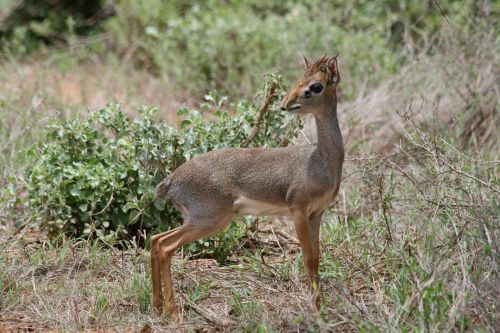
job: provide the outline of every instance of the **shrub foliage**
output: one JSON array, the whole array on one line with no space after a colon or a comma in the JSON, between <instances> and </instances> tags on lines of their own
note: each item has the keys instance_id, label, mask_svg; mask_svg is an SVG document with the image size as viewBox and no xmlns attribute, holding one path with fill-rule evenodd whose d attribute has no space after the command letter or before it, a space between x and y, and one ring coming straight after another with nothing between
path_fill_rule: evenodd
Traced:
<instances>
[{"instance_id":1,"label":"shrub foliage","mask_svg":"<svg viewBox=\"0 0 500 333\"><path fill-rule=\"evenodd\" d=\"M46 142L40 147L34 147L29 152L34 164L27 172L30 202L39 220L48 230L51 238L63 234L96 236L106 239L128 237L164 231L180 224L180 214L163 198L155 198L155 185L184 162L196 155L218 148L241 146L249 136L257 119L258 98L253 102L244 100L226 107L227 99L212 92L205 97L206 102L201 105L199 110L193 110L183 107L176 112L181 120L179 129L166 123L154 121L154 115L158 110L144 106L136 119L131 119L120 111L120 103L111 104L91 114L87 119L77 118L67 121L54 120L46 127ZM253 138L251 145L272 147L286 144L294 137L301 122L280 111L277 104L282 93L281 76L270 75L262 92L274 90L271 103L260 124L260 130ZM217 248L209 245L218 239L193 244L192 251L207 250L217 253ZM209 110L215 117L208 121L202 115ZM234 238L234 233L219 237Z\"/></svg>"}]
</instances>

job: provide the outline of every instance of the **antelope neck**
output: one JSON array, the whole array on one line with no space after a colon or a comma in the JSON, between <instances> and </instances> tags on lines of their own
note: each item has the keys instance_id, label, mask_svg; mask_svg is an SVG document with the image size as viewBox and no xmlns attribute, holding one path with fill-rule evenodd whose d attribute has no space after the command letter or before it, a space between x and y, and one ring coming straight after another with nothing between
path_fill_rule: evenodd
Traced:
<instances>
[{"instance_id":1,"label":"antelope neck","mask_svg":"<svg viewBox=\"0 0 500 333\"><path fill-rule=\"evenodd\" d=\"M337 116L337 102L335 98L333 98L331 104L325 107L327 109L320 115L315 115L315 119L317 128L317 133L318 141L316 149L318 156L323 160L332 163L332 167L335 169L341 169L344 156L344 149L342 137Z\"/></svg>"}]
</instances>

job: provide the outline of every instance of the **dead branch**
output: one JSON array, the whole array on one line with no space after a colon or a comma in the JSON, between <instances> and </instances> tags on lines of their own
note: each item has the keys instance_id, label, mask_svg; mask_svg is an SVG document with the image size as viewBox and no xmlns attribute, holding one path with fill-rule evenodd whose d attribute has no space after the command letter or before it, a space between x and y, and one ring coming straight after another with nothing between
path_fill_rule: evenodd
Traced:
<instances>
[{"instance_id":1,"label":"dead branch","mask_svg":"<svg viewBox=\"0 0 500 333\"><path fill-rule=\"evenodd\" d=\"M276 82L272 82L271 85L268 90L267 89L265 100L264 98L264 103L260 109L259 112L256 122L249 136L241 146L242 147L248 147L258 133L260 125L263 119L264 115L267 111L272 101L276 94L277 86L278 86Z\"/></svg>"}]
</instances>

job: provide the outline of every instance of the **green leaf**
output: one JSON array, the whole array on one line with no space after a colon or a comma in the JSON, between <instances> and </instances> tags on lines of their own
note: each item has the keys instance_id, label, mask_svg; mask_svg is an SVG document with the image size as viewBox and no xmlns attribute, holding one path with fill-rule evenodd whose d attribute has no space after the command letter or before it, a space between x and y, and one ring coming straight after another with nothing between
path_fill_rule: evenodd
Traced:
<instances>
[{"instance_id":1,"label":"green leaf","mask_svg":"<svg viewBox=\"0 0 500 333\"><path fill-rule=\"evenodd\" d=\"M77 197L80 195L80 191L81 187L79 183L77 183L72 185L71 185L69 189L72 196Z\"/></svg>"},{"instance_id":2,"label":"green leaf","mask_svg":"<svg viewBox=\"0 0 500 333\"><path fill-rule=\"evenodd\" d=\"M180 126L181 128L185 128L194 123L189 119L185 119L181 122Z\"/></svg>"},{"instance_id":3,"label":"green leaf","mask_svg":"<svg viewBox=\"0 0 500 333\"><path fill-rule=\"evenodd\" d=\"M122 207L122 211L126 213L127 212L132 209L134 209L139 210L139 206L134 202L128 202Z\"/></svg>"},{"instance_id":4,"label":"green leaf","mask_svg":"<svg viewBox=\"0 0 500 333\"><path fill-rule=\"evenodd\" d=\"M82 212L78 215L80 215L80 219L82 222L86 222L89 221L90 216L88 212Z\"/></svg>"},{"instance_id":5,"label":"green leaf","mask_svg":"<svg viewBox=\"0 0 500 333\"><path fill-rule=\"evenodd\" d=\"M177 116L182 116L188 114L189 110L187 107L183 106L179 108L176 112Z\"/></svg>"},{"instance_id":6,"label":"green leaf","mask_svg":"<svg viewBox=\"0 0 500 333\"><path fill-rule=\"evenodd\" d=\"M130 225L133 225L138 222L139 218L140 212L136 210L132 210L129 214L129 216L128 221Z\"/></svg>"},{"instance_id":7,"label":"green leaf","mask_svg":"<svg viewBox=\"0 0 500 333\"><path fill-rule=\"evenodd\" d=\"M155 208L160 211L163 211L165 209L165 205L166 201L162 198L158 198L160 199L157 199L154 203Z\"/></svg>"}]
</instances>

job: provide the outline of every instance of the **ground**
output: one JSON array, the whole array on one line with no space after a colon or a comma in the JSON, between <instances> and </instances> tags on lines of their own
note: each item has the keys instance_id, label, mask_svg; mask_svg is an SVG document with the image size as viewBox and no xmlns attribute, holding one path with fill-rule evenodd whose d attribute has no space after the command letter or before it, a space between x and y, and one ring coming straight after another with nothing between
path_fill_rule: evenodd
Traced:
<instances>
[{"instance_id":1,"label":"ground","mask_svg":"<svg viewBox=\"0 0 500 333\"><path fill-rule=\"evenodd\" d=\"M89 331L143 331L168 329L179 331L228 331L257 329L260 324L272 323L279 331L294 331L307 329L308 325L345 331L353 328L352 324L331 308L324 311L323 318L338 318L327 324L311 312L298 244L290 232L290 223L275 221L259 229L249 230L248 235L233 255L230 262L221 265L212 259L196 259L182 258L182 252L175 256L173 265L175 292L182 320L178 325L154 314L150 307L149 252L137 247L120 250L100 244L81 241L70 241L57 248L52 246L42 231L29 227L20 230L11 226L2 227L0 246L7 268L8 281L12 284L3 287L13 289L12 297L18 297L0 316L0 331L32 331L58 329L81 330L91 326L98 328ZM334 303L337 285L328 279L322 285L323 300L327 305ZM365 294L368 288L360 286L357 290L341 290L357 298Z\"/></svg>"}]
</instances>

